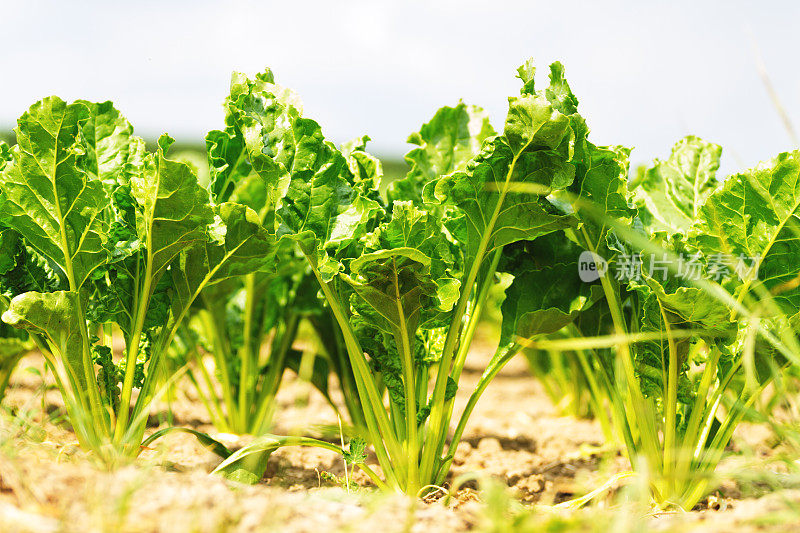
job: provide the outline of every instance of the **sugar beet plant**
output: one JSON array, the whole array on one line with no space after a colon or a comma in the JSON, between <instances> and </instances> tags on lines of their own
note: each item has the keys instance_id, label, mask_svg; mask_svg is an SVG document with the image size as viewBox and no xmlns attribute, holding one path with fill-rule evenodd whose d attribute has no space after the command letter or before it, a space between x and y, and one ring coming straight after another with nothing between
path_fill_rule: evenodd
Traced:
<instances>
[{"instance_id":1,"label":"sugar beet plant","mask_svg":"<svg viewBox=\"0 0 800 533\"><path fill-rule=\"evenodd\" d=\"M274 269L274 237L262 229L256 213L244 205L227 202L213 205L190 166L167 157L171 139L163 135L154 154L148 152L142 139L133 136L130 124L109 103L67 102L51 96L33 105L19 120L15 131L17 141L0 176L2 239L17 238L16 267L2 274L3 291L11 300L2 318L8 324L29 331L40 343L42 352L63 396L73 428L82 446L108 465L139 453L150 404L155 396L165 354L196 296L206 287L249 272ZM118 328L126 342L120 358L113 353L112 337Z\"/></svg>"},{"instance_id":2,"label":"sugar beet plant","mask_svg":"<svg viewBox=\"0 0 800 533\"><path fill-rule=\"evenodd\" d=\"M327 389L331 372L338 378L340 388L344 391L349 420L358 428L363 426L361 411L353 383L352 372L340 339L333 327L330 312L318 296L318 285L305 260L291 240L283 239L276 246L276 268L254 272L206 287L200 293L179 333L179 361L192 360L188 373L216 428L221 431L240 434L263 435L270 427L281 376L288 367L299 373L303 354L294 347L301 321L306 320L319 338L313 340L322 348L310 370L309 379L336 409ZM210 132L206 137L210 177L209 190L214 203L234 202L249 207L258 217L258 223L274 236L277 231L276 209L280 207L283 191L289 181L279 180L274 168L264 163L265 154L249 154L243 133L252 127L250 117L237 107L238 95L235 91L225 103L227 128ZM214 368L210 372L201 358L207 353L213 358ZM374 179L379 177L380 168L377 160L372 160Z\"/></svg>"},{"instance_id":3,"label":"sugar beet plant","mask_svg":"<svg viewBox=\"0 0 800 533\"><path fill-rule=\"evenodd\" d=\"M577 356L593 409L607 433L615 436L637 472L647 478L656 504L690 509L713 488L713 474L735 429L779 367L798 354L792 323L796 321L798 265L789 258L797 255L798 178L800 171L796 153L783 155L719 184L716 178L720 147L690 136L677 144L669 158L640 173L630 184L630 194L623 173L606 190L617 190L616 198L594 197L592 203L583 202L585 188L568 190L562 197L571 207L580 224L519 248L519 256L508 265L515 277L506 297L504 319L517 316L516 322L504 321L504 329L522 338L533 338L529 325L551 314L562 321L571 339L533 340L523 345L567 349ZM596 254L598 264L608 263L608 273L592 283L583 283L578 276L581 252ZM537 291L544 295L539 302L523 296ZM559 289L546 289L554 279L561 279Z\"/></svg>"},{"instance_id":4,"label":"sugar beet plant","mask_svg":"<svg viewBox=\"0 0 800 533\"><path fill-rule=\"evenodd\" d=\"M454 437L449 438L455 394L478 323L497 273L519 257L518 247L577 224L577 217L553 194L573 188L592 201L607 202L611 209L628 209L624 195L612 186L624 187L627 151L596 147L586 140L588 132L558 63L551 67L549 88L535 91L532 66L529 62L518 70L523 83L521 94L511 98L502 134L496 134L482 109L462 104L442 109L409 140L417 146L405 157L412 167L406 177L390 186L386 205L375 193L374 162L361 148L339 150L323 139L318 124L303 117L296 97L265 74L252 80L235 76L229 101L238 111L234 132L244 140L251 163L284 184L276 213L278 238L293 240L311 268L344 342L363 413L367 439L374 449L385 478L379 483L412 494L445 481L454 453L476 401L505 362L516 352L513 336L504 334L503 342L457 420ZM555 332L563 325L560 315L526 323L539 334ZM266 453L280 443L273 439L272 445L259 442L239 454ZM222 471L234 467L235 457L222 465ZM522 314L523 298L510 313Z\"/></svg>"}]
</instances>

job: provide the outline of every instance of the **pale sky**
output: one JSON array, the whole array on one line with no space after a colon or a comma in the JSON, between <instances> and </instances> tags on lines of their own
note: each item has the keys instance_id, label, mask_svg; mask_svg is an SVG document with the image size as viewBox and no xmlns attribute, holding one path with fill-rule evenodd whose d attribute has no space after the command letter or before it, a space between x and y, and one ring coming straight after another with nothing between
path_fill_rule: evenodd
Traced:
<instances>
[{"instance_id":1,"label":"pale sky","mask_svg":"<svg viewBox=\"0 0 800 533\"><path fill-rule=\"evenodd\" d=\"M795 2L601 2L421 1L391 2L216 2L206 1L50 2L0 0L0 129L8 128L33 101L54 93L65 99L113 100L143 137L154 137L165 131L184 142L201 142L207 130L222 127L222 104L233 69L253 74L270 65L278 82L297 90L304 100L306 115L319 121L326 135L337 143L367 133L373 138L372 150L382 156L397 156L407 152L406 137L443 105L453 105L460 99L489 109L495 128L502 128L507 97L520 91L514 69L528 57L534 57L544 85L549 62L561 59L595 143L634 146L634 163L667 156L672 144L684 134L694 133L724 146L724 171L742 169L793 147L757 70L756 44L775 88L791 119L800 127L799 4Z\"/></svg>"}]
</instances>

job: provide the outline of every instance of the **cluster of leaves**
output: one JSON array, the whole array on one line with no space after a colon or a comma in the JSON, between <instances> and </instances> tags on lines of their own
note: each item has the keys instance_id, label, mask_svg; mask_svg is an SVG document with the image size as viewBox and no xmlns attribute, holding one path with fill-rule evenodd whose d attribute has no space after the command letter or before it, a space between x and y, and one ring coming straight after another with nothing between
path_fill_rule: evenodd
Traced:
<instances>
[{"instance_id":1,"label":"cluster of leaves","mask_svg":"<svg viewBox=\"0 0 800 533\"><path fill-rule=\"evenodd\" d=\"M189 165L166 157L172 139L162 135L155 153L148 153L144 142L133 134L132 127L110 103L65 102L54 96L38 101L19 119L16 131L17 145L10 149L0 176L0 217L5 255L2 282L4 296L10 300L2 321L31 334L37 340L64 398L73 427L81 444L106 462L137 454L165 354L195 297L206 287L249 272L275 269L275 239L257 224L255 212L243 205L229 202L214 204ZM112 338L116 330L121 332L125 345L118 362L114 361ZM133 389L140 389L134 402Z\"/></svg>"},{"instance_id":2,"label":"cluster of leaves","mask_svg":"<svg viewBox=\"0 0 800 533\"><path fill-rule=\"evenodd\" d=\"M736 427L768 381L796 351L797 343L792 327L798 317L798 266L788 258L797 256L800 167L795 153L785 154L720 183L716 177L721 149L694 136L679 141L669 158L643 170L628 184L625 172L616 171L608 189L618 191L616 209L596 195L591 205L581 201L585 189L573 189L569 199L580 224L555 237L567 251L562 260L554 249L526 248L527 259L511 268L515 278L507 294L503 325L521 338L532 339L537 332L529 327L557 315L566 327L553 336L588 337L597 340L594 347L581 343L531 342L534 347L559 346L580 361L573 374L584 381L591 406L607 433L622 443L634 467L653 476L651 486L656 502L691 508L710 490L710 479ZM578 281L578 259L584 249L598 255L610 265L605 276L591 284ZM517 301L520 294L544 294L541 300L528 298L522 314ZM557 290L549 285L556 277L562 280Z\"/></svg>"}]
</instances>

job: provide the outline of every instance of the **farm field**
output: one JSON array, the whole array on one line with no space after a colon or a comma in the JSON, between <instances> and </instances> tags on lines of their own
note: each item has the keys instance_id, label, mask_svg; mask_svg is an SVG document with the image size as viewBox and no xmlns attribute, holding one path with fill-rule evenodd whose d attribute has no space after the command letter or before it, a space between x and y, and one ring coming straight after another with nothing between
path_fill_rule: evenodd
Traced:
<instances>
[{"instance_id":1,"label":"farm field","mask_svg":"<svg viewBox=\"0 0 800 533\"><path fill-rule=\"evenodd\" d=\"M204 150L183 150L167 133L147 144L113 103L44 97L21 114L11 140L0 144L0 524L13 531L161 531L468 530L783 530L800 525L800 151L785 152L726 177L719 172L723 147L691 134L679 139L661 158L632 168L628 146L596 144L560 61L539 69L528 59L515 72L518 92L508 97L505 120L494 124L485 109L462 101L440 108L411 134L403 171L370 153L368 135L338 145L325 138L324 126L305 113L300 95L278 82L272 70L233 74L220 127L207 133Z\"/></svg>"},{"instance_id":2,"label":"farm field","mask_svg":"<svg viewBox=\"0 0 800 533\"><path fill-rule=\"evenodd\" d=\"M488 500L469 482L447 503L439 497L410 505L404 497L377 494L364 477L357 479L362 487L349 492L320 476L324 471L341 477L343 470L341 459L328 452L304 448L279 450L271 460L264 480L256 486L244 487L206 475L220 460L212 453L204 451L191 437L177 435L144 456L139 464L110 473L96 467L76 450L70 433L41 420L40 382L22 373L8 397L8 405L29 411L29 427L5 427L2 459L3 491L0 500L0 524L9 531L29 532L116 531L314 531L320 528L350 531L463 531L537 531L546 526L559 530L602 531L713 531L726 530L749 531L786 530L800 525L800 517L794 505L800 494L791 489L772 493L747 481L729 483L697 511L649 513L633 502L619 507L568 511L546 507L587 491L626 467L619 457L593 452L602 444L597 423L559 415L538 383L531 380L526 366L519 361L506 367L476 413L461 448L453 477L478 471L489 480L492 495ZM278 432L287 433L300 429L296 424L328 425L337 423L320 396L295 377L289 376L279 398ZM181 390L172 406L178 423L213 432L205 414L193 403L190 390ZM745 439L763 461L770 456L764 432L750 426L741 432L757 435ZM480 374L485 359L478 352L464 373L471 383ZM60 400L52 391L46 395L47 409L56 409ZM724 469L741 474L741 465L734 461ZM520 506L517 501L542 505L540 510ZM34 357L22 362L36 366ZM515 407L510 417L507 413L509 404Z\"/></svg>"}]
</instances>

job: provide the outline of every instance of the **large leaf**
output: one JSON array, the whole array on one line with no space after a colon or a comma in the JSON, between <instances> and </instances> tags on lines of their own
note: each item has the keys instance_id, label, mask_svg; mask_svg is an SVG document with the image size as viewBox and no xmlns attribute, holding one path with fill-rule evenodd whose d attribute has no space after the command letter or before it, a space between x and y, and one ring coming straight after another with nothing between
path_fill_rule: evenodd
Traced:
<instances>
[{"instance_id":1,"label":"large leaf","mask_svg":"<svg viewBox=\"0 0 800 533\"><path fill-rule=\"evenodd\" d=\"M81 128L86 152L85 157L85 169L90 176L101 180L113 189L124 170L129 158L129 147L133 133L133 128L124 116L115 108L111 102L97 103L80 100L76 102L85 105L90 111L88 118Z\"/></svg>"},{"instance_id":2,"label":"large leaf","mask_svg":"<svg viewBox=\"0 0 800 533\"><path fill-rule=\"evenodd\" d=\"M416 208L409 202L395 202L391 220L385 223L368 236L367 251L350 263L350 275L347 279L360 299L356 301L357 307L364 308L357 302L362 301L372 309L371 315L376 319L373 325L395 336L406 335L408 339L413 339L418 326L426 320L431 320L442 311L449 311L458 299L458 281L452 278L449 272L454 262L454 255L450 244L444 237L434 217Z\"/></svg>"},{"instance_id":3,"label":"large leaf","mask_svg":"<svg viewBox=\"0 0 800 533\"><path fill-rule=\"evenodd\" d=\"M670 368L670 352L668 331L693 330L692 337L680 337L673 340L677 357L679 382L678 387L678 400L685 403L691 402L694 394L688 373L691 365L700 362L689 360L690 347L701 338L709 345L729 343L735 337L737 325L731 320L729 307L709 291L693 286L693 281L681 273L665 268L664 264L670 256L688 256L686 243L682 233L668 237L665 232L653 233L650 238L663 252L657 254L647 250L639 250L640 272L628 283L628 287L639 296L632 308L639 332L657 334L660 338L632 345L638 372L644 392L652 397L664 395L665 372Z\"/></svg>"},{"instance_id":4,"label":"large leaf","mask_svg":"<svg viewBox=\"0 0 800 533\"><path fill-rule=\"evenodd\" d=\"M157 155L149 158L142 174L131 178L131 193L139 204L136 214L136 227L140 240L145 243L150 261L151 276L156 281L172 260L179 253L206 238L206 226L213 222L213 212L209 204L207 191L198 184L196 175L189 165L166 158L165 152L173 141L167 135L160 137Z\"/></svg>"},{"instance_id":5,"label":"large leaf","mask_svg":"<svg viewBox=\"0 0 800 533\"><path fill-rule=\"evenodd\" d=\"M2 315L2 321L16 328L24 329L42 336L49 341L49 346L63 361L71 379L80 384L85 384L86 377L83 365L83 343L80 325L82 315L78 296L75 292L58 291L50 293L27 292L12 299L7 310Z\"/></svg>"},{"instance_id":6,"label":"large leaf","mask_svg":"<svg viewBox=\"0 0 800 533\"><path fill-rule=\"evenodd\" d=\"M69 281L71 290L79 290L92 272L107 261L108 253L105 247L107 227L101 213L110 203L101 182L91 179L76 161L81 149L79 137L81 129L89 117L89 109L82 103L67 104L56 97L48 97L36 103L19 119L16 131L18 143L14 150L14 162L0 175L0 187L4 194L0 215L7 224L22 234L28 243L50 259L64 271Z\"/></svg>"},{"instance_id":7,"label":"large leaf","mask_svg":"<svg viewBox=\"0 0 800 533\"><path fill-rule=\"evenodd\" d=\"M757 276L765 288L773 292L775 300L788 316L800 312L800 290L793 281L800 275L800 217L800 151L782 154L748 171L731 177L722 188L715 191L700 210L698 221L691 233L690 242L704 253L707 263L718 268L717 273L742 284L738 291L753 289L755 271L750 268L755 260L758 267Z\"/></svg>"},{"instance_id":8,"label":"large leaf","mask_svg":"<svg viewBox=\"0 0 800 533\"><path fill-rule=\"evenodd\" d=\"M49 292L58 289L61 281L48 263L46 259L30 247L26 246L20 234L9 228L1 228L0 233L0 292L9 299L28 291Z\"/></svg>"},{"instance_id":9,"label":"large leaf","mask_svg":"<svg viewBox=\"0 0 800 533\"><path fill-rule=\"evenodd\" d=\"M465 170L468 162L478 154L485 139L495 135L487 113L479 107L460 102L454 107L441 107L430 121L422 125L421 130L410 135L407 142L418 146L405 155L405 159L411 167L407 176L391 184L388 191L389 201L411 200L417 203L422 203L422 191L425 184L453 172Z\"/></svg>"},{"instance_id":10,"label":"large leaf","mask_svg":"<svg viewBox=\"0 0 800 533\"><path fill-rule=\"evenodd\" d=\"M179 256L173 263L172 276L176 292L175 300L180 309L189 306L202 289L229 279L258 271L265 272L275 271L275 256L276 250L275 237L262 227L258 215L251 209L242 205L231 203L225 203L215 208L218 220L212 227L210 240L198 242Z\"/></svg>"},{"instance_id":11,"label":"large leaf","mask_svg":"<svg viewBox=\"0 0 800 533\"><path fill-rule=\"evenodd\" d=\"M666 161L656 160L652 166L644 171L631 185L639 208L639 214L649 231L662 231L687 233L697 217L701 207L717 184L715 177L721 154L721 147L693 136L687 136L675 145L670 156Z\"/></svg>"},{"instance_id":12,"label":"large leaf","mask_svg":"<svg viewBox=\"0 0 800 533\"><path fill-rule=\"evenodd\" d=\"M109 234L115 239L112 258L104 276L95 283L96 293L91 302L88 318L97 323L116 322L127 335L133 334L142 305L146 309L142 326L145 331L165 325L168 319L170 307L170 281L162 275L175 256L198 243L206 240L206 227L214 221L207 192L198 184L196 174L187 164L167 159L165 153L172 139L162 137L156 154L145 154L143 142L137 138L129 138L129 144L117 144L119 154L125 154L125 164L105 182L112 191L113 222ZM138 339L127 339L134 343Z\"/></svg>"},{"instance_id":13,"label":"large leaf","mask_svg":"<svg viewBox=\"0 0 800 533\"><path fill-rule=\"evenodd\" d=\"M423 193L426 201L444 203L458 208L456 220L449 223L456 238L466 244L467 265L479 260L494 249L521 240L530 240L570 225L571 218L559 212L544 198L552 192L569 186L575 177L574 146L577 135L585 135L585 131L577 130L572 125L583 123L562 113L542 93L524 93L520 96L509 98L509 108L503 135L487 138L481 151L464 169L430 182Z\"/></svg>"},{"instance_id":14,"label":"large leaf","mask_svg":"<svg viewBox=\"0 0 800 533\"><path fill-rule=\"evenodd\" d=\"M533 241L516 243L508 247L504 254L505 259L498 269L514 276L513 282L506 290L506 297L502 305L502 325L500 345L504 346L518 338L529 339L537 336L556 332L576 319L580 313L589 308L602 297L602 290L598 282L591 283L583 282L579 276L579 266L582 250L564 236L563 232L556 232Z\"/></svg>"},{"instance_id":15,"label":"large leaf","mask_svg":"<svg viewBox=\"0 0 800 533\"><path fill-rule=\"evenodd\" d=\"M607 260L611 260L612 251L607 246L607 237L612 227L612 221L625 224L630 222L634 214L628 203L627 176L630 149L618 146L598 147L587 141L580 146L581 159L575 181L570 190L578 197L573 206L575 216L580 219L582 228L581 233L586 236L587 243L597 253Z\"/></svg>"},{"instance_id":16,"label":"large leaf","mask_svg":"<svg viewBox=\"0 0 800 533\"><path fill-rule=\"evenodd\" d=\"M240 203L245 203L246 198L240 198L236 193L237 188L241 186L241 182L251 176L252 171L250 163L247 157L244 139L240 132L229 126L223 131L215 130L208 133L206 137L206 143L211 177L210 182L210 191L213 199L217 202L229 201L233 194ZM250 207L257 209L262 206L255 207L248 203ZM256 194L251 201L256 199L260 195Z\"/></svg>"},{"instance_id":17,"label":"large leaf","mask_svg":"<svg viewBox=\"0 0 800 533\"><path fill-rule=\"evenodd\" d=\"M347 162L349 168L354 177L354 184L359 193L376 201L380 201L380 189L383 176L383 170L380 160L366 151L366 145L370 138L365 135L342 144L341 151Z\"/></svg>"}]
</instances>

